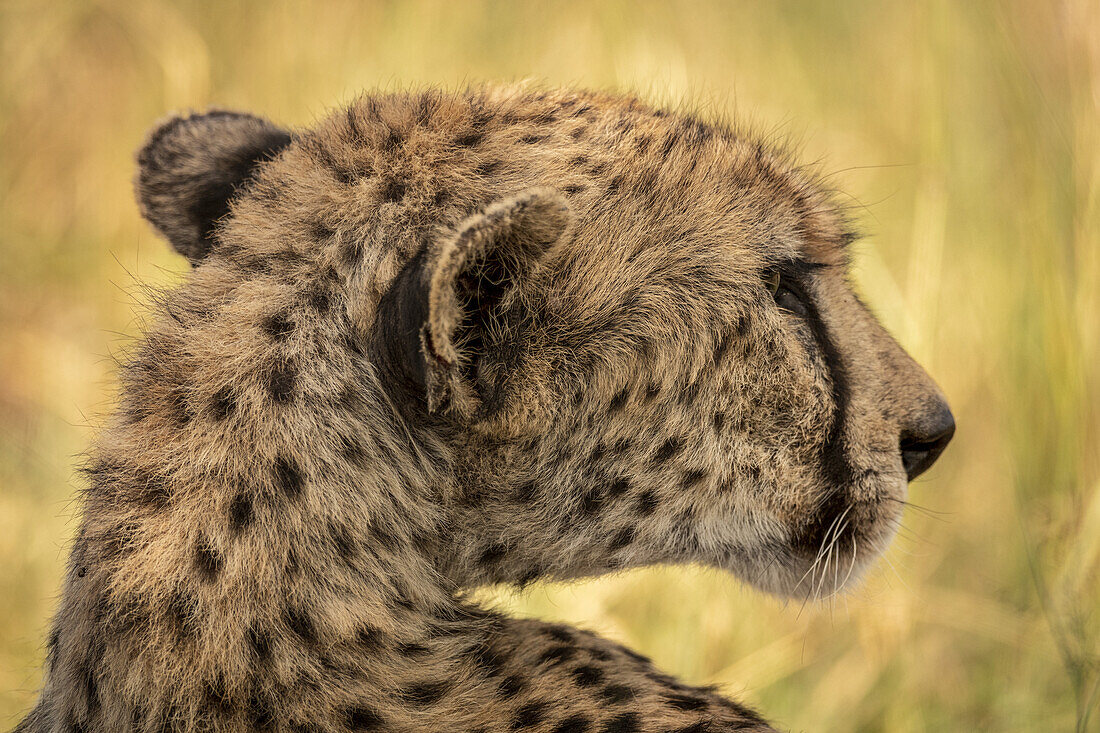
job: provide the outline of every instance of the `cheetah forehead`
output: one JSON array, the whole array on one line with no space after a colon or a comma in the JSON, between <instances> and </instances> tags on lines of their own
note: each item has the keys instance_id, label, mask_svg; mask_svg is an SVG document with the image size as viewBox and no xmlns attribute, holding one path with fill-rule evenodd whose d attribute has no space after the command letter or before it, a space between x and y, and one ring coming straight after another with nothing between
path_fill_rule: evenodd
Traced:
<instances>
[{"instance_id":1,"label":"cheetah forehead","mask_svg":"<svg viewBox=\"0 0 1100 733\"><path fill-rule=\"evenodd\" d=\"M364 289L365 319L406 262L423 247L452 231L465 218L496 200L536 186L560 190L576 215L576 228L564 255L575 260L577 274L614 264L624 277L636 278L704 250L704 257L729 256L744 270L774 259L811 258L832 263L842 261L850 230L827 190L786 155L722 122L708 122L691 115L654 108L632 97L570 90L537 90L514 87L483 87L453 94L438 91L364 96L309 129L298 131L288 149L264 168L237 202L220 235L223 250L278 260L288 252L337 271Z\"/></svg>"}]
</instances>

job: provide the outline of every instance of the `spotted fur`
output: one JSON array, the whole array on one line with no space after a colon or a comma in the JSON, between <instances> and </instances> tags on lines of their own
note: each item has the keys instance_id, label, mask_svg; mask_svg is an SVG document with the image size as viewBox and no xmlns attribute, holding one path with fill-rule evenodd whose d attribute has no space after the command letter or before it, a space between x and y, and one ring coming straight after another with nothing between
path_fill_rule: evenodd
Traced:
<instances>
[{"instance_id":1,"label":"spotted fur","mask_svg":"<svg viewBox=\"0 0 1100 733\"><path fill-rule=\"evenodd\" d=\"M892 537L908 477L942 451L946 407L936 387L875 322L845 282L849 227L818 183L783 156L730 129L606 94L489 87L456 94L433 92L364 97L310 129L288 133L256 117L220 112L173 119L157 128L139 155L138 196L143 212L195 266L182 286L157 305L157 316L123 373L120 409L91 452L83 511L49 645L43 692L18 731L423 731L609 733L771 730L756 713L710 689L689 686L661 673L643 656L582 630L499 616L461 601L463 589L490 583L576 578L655 563L699 563L725 568L769 592L805 597L833 592L856 576Z\"/></svg>"}]
</instances>

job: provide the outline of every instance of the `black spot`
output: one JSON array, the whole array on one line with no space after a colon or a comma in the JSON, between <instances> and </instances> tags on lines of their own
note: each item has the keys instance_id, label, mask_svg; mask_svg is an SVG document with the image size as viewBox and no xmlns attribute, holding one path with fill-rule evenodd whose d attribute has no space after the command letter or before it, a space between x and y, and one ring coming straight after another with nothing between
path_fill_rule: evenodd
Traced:
<instances>
[{"instance_id":1,"label":"black spot","mask_svg":"<svg viewBox=\"0 0 1100 733\"><path fill-rule=\"evenodd\" d=\"M542 142L550 136L546 135L531 134L522 137L519 141L524 144L536 144Z\"/></svg>"},{"instance_id":2,"label":"black spot","mask_svg":"<svg viewBox=\"0 0 1100 733\"><path fill-rule=\"evenodd\" d=\"M534 499L537 493L537 487L536 483L532 481L523 484L518 487L512 497L514 502L522 504L528 503Z\"/></svg>"},{"instance_id":3,"label":"black spot","mask_svg":"<svg viewBox=\"0 0 1100 733\"><path fill-rule=\"evenodd\" d=\"M647 388L644 394L644 402L651 402L659 396L661 392L661 386L658 384L650 384Z\"/></svg>"},{"instance_id":4,"label":"black spot","mask_svg":"<svg viewBox=\"0 0 1100 733\"><path fill-rule=\"evenodd\" d=\"M641 730L640 725L640 719L637 713L629 712L617 716L606 722L604 726L601 730L601 733L637 733Z\"/></svg>"},{"instance_id":5,"label":"black spot","mask_svg":"<svg viewBox=\"0 0 1100 733\"><path fill-rule=\"evenodd\" d=\"M383 146L387 152L395 152L403 145L405 138L403 131L395 129L391 129L383 142Z\"/></svg>"},{"instance_id":6,"label":"black spot","mask_svg":"<svg viewBox=\"0 0 1100 733\"><path fill-rule=\"evenodd\" d=\"M716 365L720 365L724 362L732 344L732 333L726 332L721 337L716 347L713 355L713 359Z\"/></svg>"},{"instance_id":7,"label":"black spot","mask_svg":"<svg viewBox=\"0 0 1100 733\"><path fill-rule=\"evenodd\" d=\"M681 438L673 437L666 440L658 449L652 458L652 463L662 463L672 458L682 451L684 447L684 442Z\"/></svg>"},{"instance_id":8,"label":"black spot","mask_svg":"<svg viewBox=\"0 0 1100 733\"><path fill-rule=\"evenodd\" d=\"M646 678L657 684L673 690L681 690L690 689L670 675L655 671L650 671L645 674Z\"/></svg>"},{"instance_id":9,"label":"black spot","mask_svg":"<svg viewBox=\"0 0 1100 733\"><path fill-rule=\"evenodd\" d=\"M623 387L612 399L609 406L609 411L613 413L622 409L626 404L629 399L630 393L630 389L627 387Z\"/></svg>"},{"instance_id":10,"label":"black spot","mask_svg":"<svg viewBox=\"0 0 1100 733\"><path fill-rule=\"evenodd\" d=\"M584 665L574 669L572 672L576 685L583 687L590 687L598 684L603 680L604 674L600 668L590 665Z\"/></svg>"},{"instance_id":11,"label":"black spot","mask_svg":"<svg viewBox=\"0 0 1100 733\"><path fill-rule=\"evenodd\" d=\"M233 702L228 693L225 681L223 676L219 674L212 679L204 681L204 696L208 705L223 714L230 713L233 707Z\"/></svg>"},{"instance_id":12,"label":"black spot","mask_svg":"<svg viewBox=\"0 0 1100 733\"><path fill-rule=\"evenodd\" d=\"M661 158L667 158L679 140L679 136L677 131L671 129L662 143L661 154Z\"/></svg>"},{"instance_id":13,"label":"black spot","mask_svg":"<svg viewBox=\"0 0 1100 733\"><path fill-rule=\"evenodd\" d=\"M171 501L171 491L161 478L145 472L141 472L129 479L130 496L137 502L144 504L155 510L159 510L167 508Z\"/></svg>"},{"instance_id":14,"label":"black spot","mask_svg":"<svg viewBox=\"0 0 1100 733\"><path fill-rule=\"evenodd\" d=\"M577 650L573 647L563 645L552 647L543 652L538 659L538 664L548 663L552 665L558 665L570 660L575 656Z\"/></svg>"},{"instance_id":15,"label":"black spot","mask_svg":"<svg viewBox=\"0 0 1100 733\"><path fill-rule=\"evenodd\" d=\"M718 704L722 707L728 709L744 719L744 720L759 724L765 724L766 722L757 712L743 705L731 700L724 698L718 698Z\"/></svg>"},{"instance_id":16,"label":"black spot","mask_svg":"<svg viewBox=\"0 0 1100 733\"><path fill-rule=\"evenodd\" d=\"M399 202L406 196L407 187L405 183L397 179L391 178L384 182L381 192L381 197L384 202Z\"/></svg>"},{"instance_id":17,"label":"black spot","mask_svg":"<svg viewBox=\"0 0 1100 733\"><path fill-rule=\"evenodd\" d=\"M569 115L572 117L585 116L590 120L595 120L595 115L593 112L593 107L587 103L583 103Z\"/></svg>"},{"instance_id":18,"label":"black spot","mask_svg":"<svg viewBox=\"0 0 1100 733\"><path fill-rule=\"evenodd\" d=\"M348 528L342 525L338 525L334 523L330 523L329 530L335 548L338 554L344 562L350 565L353 561L357 553L357 550L354 538Z\"/></svg>"},{"instance_id":19,"label":"black spot","mask_svg":"<svg viewBox=\"0 0 1100 733\"><path fill-rule=\"evenodd\" d=\"M484 132L477 130L473 130L463 134L455 139L455 143L460 146L467 147L472 147L478 145L484 139Z\"/></svg>"},{"instance_id":20,"label":"black spot","mask_svg":"<svg viewBox=\"0 0 1100 733\"><path fill-rule=\"evenodd\" d=\"M701 721L672 731L669 733L709 733L712 729L709 721Z\"/></svg>"},{"instance_id":21,"label":"black spot","mask_svg":"<svg viewBox=\"0 0 1100 733\"><path fill-rule=\"evenodd\" d=\"M309 305L316 311L321 314L326 313L331 306L331 300L328 293L321 289L315 289L310 292L308 296Z\"/></svg>"},{"instance_id":22,"label":"black spot","mask_svg":"<svg viewBox=\"0 0 1100 733\"><path fill-rule=\"evenodd\" d=\"M308 235L311 239L321 242L331 239L334 235L334 231L330 228L320 221L314 221L309 224Z\"/></svg>"},{"instance_id":23,"label":"black spot","mask_svg":"<svg viewBox=\"0 0 1100 733\"><path fill-rule=\"evenodd\" d=\"M552 625L543 628L543 633L551 638L563 643L573 643L573 635L566 627Z\"/></svg>"},{"instance_id":24,"label":"black spot","mask_svg":"<svg viewBox=\"0 0 1100 733\"><path fill-rule=\"evenodd\" d=\"M250 626L246 632L246 640L257 662L263 664L270 658L271 650L270 638L268 634L255 628L254 626Z\"/></svg>"},{"instance_id":25,"label":"black spot","mask_svg":"<svg viewBox=\"0 0 1100 733\"><path fill-rule=\"evenodd\" d=\"M90 659L76 670L76 674L80 682L88 709L91 713L99 709L100 703L98 683L96 676L96 670L100 665L100 661L97 657L102 655L102 647L98 654L94 651L90 651Z\"/></svg>"},{"instance_id":26,"label":"black spot","mask_svg":"<svg viewBox=\"0 0 1100 733\"><path fill-rule=\"evenodd\" d=\"M580 155L573 158L569 161L570 165L577 166L582 166L586 165L589 161L589 157L586 155Z\"/></svg>"},{"instance_id":27,"label":"black spot","mask_svg":"<svg viewBox=\"0 0 1100 733\"><path fill-rule=\"evenodd\" d=\"M292 395L297 379L297 370L293 364L285 361L281 361L275 365L270 374L268 382L269 393L276 402L283 403L287 402Z\"/></svg>"},{"instance_id":28,"label":"black spot","mask_svg":"<svg viewBox=\"0 0 1100 733\"><path fill-rule=\"evenodd\" d=\"M173 415L177 422L182 426L188 424L193 417L192 412L187 399L187 390L182 386L175 386L168 393L165 401L170 407Z\"/></svg>"},{"instance_id":29,"label":"black spot","mask_svg":"<svg viewBox=\"0 0 1100 733\"><path fill-rule=\"evenodd\" d=\"M284 568L287 575L292 577L297 576L301 569L297 548L293 545L287 548L285 563Z\"/></svg>"},{"instance_id":30,"label":"black spot","mask_svg":"<svg viewBox=\"0 0 1100 733\"><path fill-rule=\"evenodd\" d=\"M284 613L284 620L288 628L304 642L311 645L317 642L317 632L313 621L305 611L301 609L293 607L288 607Z\"/></svg>"},{"instance_id":31,"label":"black spot","mask_svg":"<svg viewBox=\"0 0 1100 733\"><path fill-rule=\"evenodd\" d=\"M598 489L592 489L584 494L581 499L580 506L581 511L586 515L591 516L595 515L603 507L605 500L603 493Z\"/></svg>"},{"instance_id":32,"label":"black spot","mask_svg":"<svg viewBox=\"0 0 1100 733\"><path fill-rule=\"evenodd\" d=\"M362 260L363 253L362 248L362 243L359 239L356 238L346 241L340 250L339 255L340 262L345 268L350 269L357 267Z\"/></svg>"},{"instance_id":33,"label":"black spot","mask_svg":"<svg viewBox=\"0 0 1100 733\"><path fill-rule=\"evenodd\" d=\"M585 191L587 187L583 185L577 184L572 184L565 186L563 190L570 195L576 195Z\"/></svg>"},{"instance_id":34,"label":"black spot","mask_svg":"<svg viewBox=\"0 0 1100 733\"><path fill-rule=\"evenodd\" d=\"M368 454L364 446L357 438L350 436L341 436L341 455L347 460L361 468L366 467L368 462Z\"/></svg>"},{"instance_id":35,"label":"black spot","mask_svg":"<svg viewBox=\"0 0 1100 733\"><path fill-rule=\"evenodd\" d=\"M708 705L708 701L703 698L688 695L674 694L666 697L666 701L669 706L679 710L690 711L695 711L705 709Z\"/></svg>"},{"instance_id":36,"label":"black spot","mask_svg":"<svg viewBox=\"0 0 1100 733\"><path fill-rule=\"evenodd\" d=\"M158 733L175 733L181 728L177 723L177 710L174 705L170 705L167 710L161 711L159 722L156 723L153 729Z\"/></svg>"},{"instance_id":37,"label":"black spot","mask_svg":"<svg viewBox=\"0 0 1100 733\"><path fill-rule=\"evenodd\" d=\"M487 643L480 643L473 650L473 660L486 677L497 677L503 674L505 661L505 657Z\"/></svg>"},{"instance_id":38,"label":"black spot","mask_svg":"<svg viewBox=\"0 0 1100 733\"><path fill-rule=\"evenodd\" d=\"M450 688L450 682L446 681L422 682L414 684L404 689L401 693L403 700L411 704L422 707L432 705L440 700Z\"/></svg>"},{"instance_id":39,"label":"black spot","mask_svg":"<svg viewBox=\"0 0 1100 733\"><path fill-rule=\"evenodd\" d=\"M295 325L284 313L276 313L265 318L262 324L262 328L269 338L276 341L281 341L285 339L293 332Z\"/></svg>"},{"instance_id":40,"label":"black spot","mask_svg":"<svg viewBox=\"0 0 1100 733\"><path fill-rule=\"evenodd\" d=\"M367 528L371 536L378 540L381 544L383 548L392 552L398 549L402 544L402 539L387 525L382 517L372 518L368 524Z\"/></svg>"},{"instance_id":41,"label":"black spot","mask_svg":"<svg viewBox=\"0 0 1100 733\"><path fill-rule=\"evenodd\" d=\"M657 493L650 489L640 494L637 500L637 513L643 516L649 516L656 510L660 502Z\"/></svg>"},{"instance_id":42,"label":"black spot","mask_svg":"<svg viewBox=\"0 0 1100 733\"><path fill-rule=\"evenodd\" d=\"M429 646L419 642L404 642L397 646L398 653L409 658L418 658L424 656L430 652Z\"/></svg>"},{"instance_id":43,"label":"black spot","mask_svg":"<svg viewBox=\"0 0 1100 733\"><path fill-rule=\"evenodd\" d=\"M201 577L208 582L214 581L221 570L223 565L222 559L216 548L207 540L201 538L195 547L195 563Z\"/></svg>"},{"instance_id":44,"label":"black spot","mask_svg":"<svg viewBox=\"0 0 1100 733\"><path fill-rule=\"evenodd\" d=\"M478 176L485 177L490 175L496 171L501 165L501 161L497 160L483 162L477 166L476 173Z\"/></svg>"},{"instance_id":45,"label":"black spot","mask_svg":"<svg viewBox=\"0 0 1100 733\"><path fill-rule=\"evenodd\" d=\"M605 196L612 196L618 193L623 181L623 175L616 175L608 184L605 192Z\"/></svg>"},{"instance_id":46,"label":"black spot","mask_svg":"<svg viewBox=\"0 0 1100 733\"><path fill-rule=\"evenodd\" d=\"M194 597L188 592L184 590L178 590L169 597L167 610L168 616L179 634L186 638L194 635L197 630L198 614L197 603Z\"/></svg>"},{"instance_id":47,"label":"black spot","mask_svg":"<svg viewBox=\"0 0 1100 733\"><path fill-rule=\"evenodd\" d=\"M478 561L479 565L492 565L497 563L504 558L507 552L507 546L502 543L494 543L487 546L480 555Z\"/></svg>"},{"instance_id":48,"label":"black spot","mask_svg":"<svg viewBox=\"0 0 1100 733\"><path fill-rule=\"evenodd\" d=\"M624 477L618 477L611 485L609 488L609 495L614 498L618 498L628 492L630 488L630 482L628 478Z\"/></svg>"},{"instance_id":49,"label":"black spot","mask_svg":"<svg viewBox=\"0 0 1100 733\"><path fill-rule=\"evenodd\" d=\"M553 729L553 733L586 733L590 730L591 723L590 719L586 716L578 714L569 717L558 723Z\"/></svg>"},{"instance_id":50,"label":"black spot","mask_svg":"<svg viewBox=\"0 0 1100 733\"><path fill-rule=\"evenodd\" d=\"M612 684L601 689L600 694L602 698L611 704L619 704L633 699L635 695L634 690L624 685Z\"/></svg>"},{"instance_id":51,"label":"black spot","mask_svg":"<svg viewBox=\"0 0 1100 733\"><path fill-rule=\"evenodd\" d=\"M690 406L694 403L698 396L700 391L700 386L699 382L693 382L682 390L678 398L681 405Z\"/></svg>"},{"instance_id":52,"label":"black spot","mask_svg":"<svg viewBox=\"0 0 1100 733\"><path fill-rule=\"evenodd\" d=\"M518 585L522 588L537 580L543 573L543 569L536 565L528 570L521 576L517 582Z\"/></svg>"},{"instance_id":53,"label":"black spot","mask_svg":"<svg viewBox=\"0 0 1100 733\"><path fill-rule=\"evenodd\" d=\"M708 474L706 470L698 469L693 469L695 470L686 471L683 476L683 484L685 488L691 488L702 482L707 478Z\"/></svg>"},{"instance_id":54,"label":"black spot","mask_svg":"<svg viewBox=\"0 0 1100 733\"><path fill-rule=\"evenodd\" d=\"M251 524L254 516L254 511L251 497L246 492L242 490L235 496L230 505L229 509L230 527L235 532L240 532Z\"/></svg>"},{"instance_id":55,"label":"black spot","mask_svg":"<svg viewBox=\"0 0 1100 733\"><path fill-rule=\"evenodd\" d=\"M381 649L383 642L383 637L382 632L378 629L368 625L360 628L356 634L356 642L362 651L371 652Z\"/></svg>"},{"instance_id":56,"label":"black spot","mask_svg":"<svg viewBox=\"0 0 1100 733\"><path fill-rule=\"evenodd\" d=\"M210 411L215 420L225 420L236 410L236 400L230 387L223 387L211 398L210 405Z\"/></svg>"},{"instance_id":57,"label":"black spot","mask_svg":"<svg viewBox=\"0 0 1100 733\"><path fill-rule=\"evenodd\" d=\"M274 468L276 484L289 499L294 500L302 495L304 484L304 480L300 469L293 460L280 456L277 460Z\"/></svg>"},{"instance_id":58,"label":"black spot","mask_svg":"<svg viewBox=\"0 0 1100 733\"><path fill-rule=\"evenodd\" d=\"M522 691L527 686L527 680L521 676L511 675L500 681L498 695L504 699L512 699Z\"/></svg>"},{"instance_id":59,"label":"black spot","mask_svg":"<svg viewBox=\"0 0 1100 733\"><path fill-rule=\"evenodd\" d=\"M579 126L570 132L570 137L575 140L579 140L584 134L586 128L583 126Z\"/></svg>"},{"instance_id":60,"label":"black spot","mask_svg":"<svg viewBox=\"0 0 1100 733\"><path fill-rule=\"evenodd\" d=\"M714 133L712 129L706 124L697 120L691 119L683 121L685 139L691 145L698 145L703 143L710 139Z\"/></svg>"},{"instance_id":61,"label":"black spot","mask_svg":"<svg viewBox=\"0 0 1100 733\"><path fill-rule=\"evenodd\" d=\"M524 705L518 709L512 720L511 729L516 730L533 727L539 725L545 717L547 703L539 701L535 701Z\"/></svg>"},{"instance_id":62,"label":"black spot","mask_svg":"<svg viewBox=\"0 0 1100 733\"><path fill-rule=\"evenodd\" d=\"M78 568L78 569L76 574L78 578L82 578L86 576L87 570L87 566L82 566Z\"/></svg>"},{"instance_id":63,"label":"black spot","mask_svg":"<svg viewBox=\"0 0 1100 733\"><path fill-rule=\"evenodd\" d=\"M712 418L712 422L715 432L721 432L726 422L727 418L725 414L721 412L715 412Z\"/></svg>"},{"instance_id":64,"label":"black spot","mask_svg":"<svg viewBox=\"0 0 1100 733\"><path fill-rule=\"evenodd\" d=\"M313 723L294 723L290 725L290 733L324 733L324 729Z\"/></svg>"},{"instance_id":65,"label":"black spot","mask_svg":"<svg viewBox=\"0 0 1100 733\"><path fill-rule=\"evenodd\" d=\"M750 330L751 326L750 318L746 315L740 315L737 319L734 325L734 332L739 338L743 338L747 336Z\"/></svg>"},{"instance_id":66,"label":"black spot","mask_svg":"<svg viewBox=\"0 0 1100 733\"><path fill-rule=\"evenodd\" d=\"M358 730L367 731L380 729L384 725L385 721L377 712L370 708L365 706L359 706L346 710L345 717L348 727L353 730Z\"/></svg>"},{"instance_id":67,"label":"black spot","mask_svg":"<svg viewBox=\"0 0 1100 733\"><path fill-rule=\"evenodd\" d=\"M635 538L635 529L631 527L627 527L616 533L609 544L609 550L613 552L623 548L627 546L633 542Z\"/></svg>"},{"instance_id":68,"label":"black spot","mask_svg":"<svg viewBox=\"0 0 1100 733\"><path fill-rule=\"evenodd\" d=\"M349 413L356 413L366 404L363 394L354 383L347 383L337 396L337 402L341 409ZM342 437L345 455L349 458L353 458L357 461L366 459L366 451L355 436ZM386 446L380 444L379 447L385 450Z\"/></svg>"}]
</instances>

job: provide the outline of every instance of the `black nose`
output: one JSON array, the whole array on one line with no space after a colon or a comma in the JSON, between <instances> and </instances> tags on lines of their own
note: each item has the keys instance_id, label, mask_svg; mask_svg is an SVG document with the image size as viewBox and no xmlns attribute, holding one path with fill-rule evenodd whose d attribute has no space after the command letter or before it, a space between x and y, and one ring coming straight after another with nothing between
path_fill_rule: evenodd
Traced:
<instances>
[{"instance_id":1,"label":"black nose","mask_svg":"<svg viewBox=\"0 0 1100 733\"><path fill-rule=\"evenodd\" d=\"M952 413L946 405L941 403L936 408L923 414L910 425L904 427L900 437L900 449L904 466L910 482L930 468L942 453L954 435L956 426Z\"/></svg>"}]
</instances>

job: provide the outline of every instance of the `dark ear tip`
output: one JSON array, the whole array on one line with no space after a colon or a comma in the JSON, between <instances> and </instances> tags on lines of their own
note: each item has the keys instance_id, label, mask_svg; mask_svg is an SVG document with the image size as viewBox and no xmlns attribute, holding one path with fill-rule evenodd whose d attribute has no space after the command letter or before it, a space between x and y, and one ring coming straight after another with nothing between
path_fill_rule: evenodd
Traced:
<instances>
[{"instance_id":1,"label":"dark ear tip","mask_svg":"<svg viewBox=\"0 0 1100 733\"><path fill-rule=\"evenodd\" d=\"M142 214L169 240L173 247L195 264L209 252L217 221L228 212L230 200L238 187L249 179L259 163L274 156L291 142L292 135L261 118L250 114L214 109L204 113L172 116L155 127L137 154L136 194Z\"/></svg>"}]
</instances>

